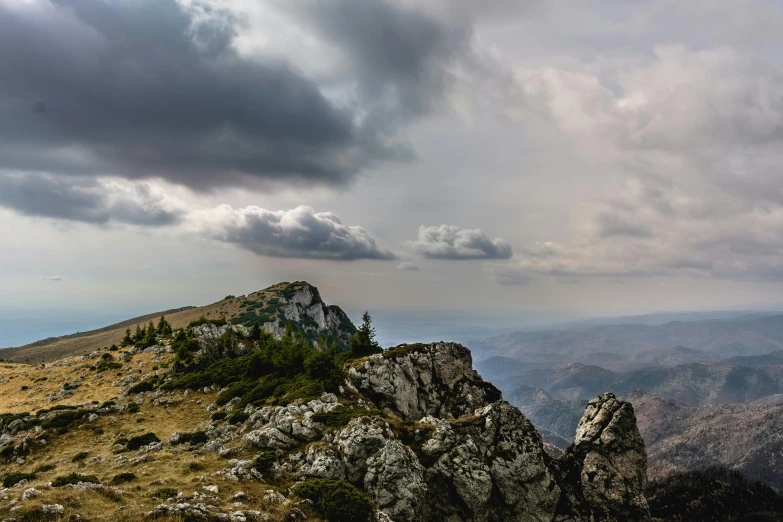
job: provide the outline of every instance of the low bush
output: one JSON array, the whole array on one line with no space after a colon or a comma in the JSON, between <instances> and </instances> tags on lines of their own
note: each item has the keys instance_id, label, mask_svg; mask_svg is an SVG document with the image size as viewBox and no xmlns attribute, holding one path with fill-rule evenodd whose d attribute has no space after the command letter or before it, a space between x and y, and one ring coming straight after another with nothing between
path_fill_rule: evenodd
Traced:
<instances>
[{"instance_id":1,"label":"low bush","mask_svg":"<svg viewBox=\"0 0 783 522\"><path fill-rule=\"evenodd\" d=\"M84 417L85 413L79 410L67 410L41 422L41 427L45 429L50 429L67 428L75 421Z\"/></svg>"},{"instance_id":2,"label":"low bush","mask_svg":"<svg viewBox=\"0 0 783 522\"><path fill-rule=\"evenodd\" d=\"M137 450L142 447L156 442L160 442L160 440L153 432L149 432L142 435L130 438L126 444L126 448L132 451Z\"/></svg>"},{"instance_id":3,"label":"low bush","mask_svg":"<svg viewBox=\"0 0 783 522\"><path fill-rule=\"evenodd\" d=\"M228 412L216 412L212 414L211 419L211 420L215 421L224 420L228 416Z\"/></svg>"},{"instance_id":4,"label":"low bush","mask_svg":"<svg viewBox=\"0 0 783 522\"><path fill-rule=\"evenodd\" d=\"M36 473L12 472L4 477L3 482L3 487L9 488L14 486L20 482L25 481L30 481L36 479Z\"/></svg>"},{"instance_id":5,"label":"low bush","mask_svg":"<svg viewBox=\"0 0 783 522\"><path fill-rule=\"evenodd\" d=\"M125 411L128 413L135 413L139 412L140 408L140 406L136 403L131 403L126 406Z\"/></svg>"},{"instance_id":6,"label":"low bush","mask_svg":"<svg viewBox=\"0 0 783 522\"><path fill-rule=\"evenodd\" d=\"M131 472L124 472L116 475L112 478L111 483L113 485L117 485L126 483L131 482L137 479L136 475Z\"/></svg>"},{"instance_id":7,"label":"low bush","mask_svg":"<svg viewBox=\"0 0 783 522\"><path fill-rule=\"evenodd\" d=\"M238 424L243 423L249 419L250 415L243 411L235 411L226 419L231 424Z\"/></svg>"},{"instance_id":8,"label":"low bush","mask_svg":"<svg viewBox=\"0 0 783 522\"><path fill-rule=\"evenodd\" d=\"M33 474L42 473L48 472L54 470L57 466L53 464L45 464L39 466L34 470Z\"/></svg>"},{"instance_id":9,"label":"low bush","mask_svg":"<svg viewBox=\"0 0 783 522\"><path fill-rule=\"evenodd\" d=\"M339 407L327 412L314 413L311 420L321 423L329 427L342 427L347 425L351 419L367 415L370 413L367 409L358 407Z\"/></svg>"},{"instance_id":10,"label":"low bush","mask_svg":"<svg viewBox=\"0 0 783 522\"><path fill-rule=\"evenodd\" d=\"M129 393L135 394L145 392L152 391L158 383L158 379L157 375L136 384L129 388Z\"/></svg>"},{"instance_id":11,"label":"low bush","mask_svg":"<svg viewBox=\"0 0 783 522\"><path fill-rule=\"evenodd\" d=\"M89 455L89 453L85 451L77 453L71 460L73 462L80 462L85 460Z\"/></svg>"},{"instance_id":12,"label":"low bush","mask_svg":"<svg viewBox=\"0 0 783 522\"><path fill-rule=\"evenodd\" d=\"M77 473L69 473L71 474L56 477L52 482L52 487L62 487L67 485L78 484L79 482L100 484L99 479L94 475L85 475Z\"/></svg>"},{"instance_id":13,"label":"low bush","mask_svg":"<svg viewBox=\"0 0 783 522\"><path fill-rule=\"evenodd\" d=\"M152 497L158 499L164 500L178 496L178 491L174 488L169 487L165 487L157 490L149 495Z\"/></svg>"},{"instance_id":14,"label":"low bush","mask_svg":"<svg viewBox=\"0 0 783 522\"><path fill-rule=\"evenodd\" d=\"M202 444L208 441L208 437L205 431L197 431L196 432L186 433L181 433L178 438L174 445L185 444L187 443L192 444Z\"/></svg>"},{"instance_id":15,"label":"low bush","mask_svg":"<svg viewBox=\"0 0 783 522\"><path fill-rule=\"evenodd\" d=\"M262 473L263 473L271 469L273 465L277 460L277 453L273 450L264 450L254 459L253 464L254 469Z\"/></svg>"},{"instance_id":16,"label":"low bush","mask_svg":"<svg viewBox=\"0 0 783 522\"><path fill-rule=\"evenodd\" d=\"M368 522L373 512L373 508L368 497L359 489L345 481L328 479L311 479L295 486L292 491L298 497L311 500L316 510L322 517L330 522Z\"/></svg>"}]
</instances>

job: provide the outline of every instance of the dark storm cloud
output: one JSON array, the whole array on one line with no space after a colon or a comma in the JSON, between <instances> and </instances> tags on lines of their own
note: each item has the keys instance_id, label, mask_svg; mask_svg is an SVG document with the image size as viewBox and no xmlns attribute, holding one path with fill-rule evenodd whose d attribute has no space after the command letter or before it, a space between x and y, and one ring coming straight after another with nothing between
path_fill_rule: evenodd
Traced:
<instances>
[{"instance_id":1,"label":"dark storm cloud","mask_svg":"<svg viewBox=\"0 0 783 522\"><path fill-rule=\"evenodd\" d=\"M442 100L441 96L450 80L448 68L468 52L470 26L456 21L447 22L380 0L306 0L286 4L300 20L308 22L312 30L327 40L336 43L348 56L348 65L351 69L351 76L357 79L362 103L372 111L371 125L385 126L427 111Z\"/></svg>"},{"instance_id":2,"label":"dark storm cloud","mask_svg":"<svg viewBox=\"0 0 783 522\"><path fill-rule=\"evenodd\" d=\"M259 62L240 57L231 46L234 21L213 11L194 22L190 12L172 0L59 0L26 4L0 0L0 146L0 169L88 175L117 175L129 178L160 177L196 188L243 184L252 179L340 184L379 160L409 158L409 151L395 139L398 125L425 110L444 88L443 62L449 60L463 34L419 14L375 0L304 3L299 7L317 32L350 55L361 93L359 101L337 107L321 93L317 84L297 72L294 56Z\"/></svg>"},{"instance_id":3,"label":"dark storm cloud","mask_svg":"<svg viewBox=\"0 0 783 522\"><path fill-rule=\"evenodd\" d=\"M410 243L415 250L427 258L450 260L487 259L508 259L514 254L509 243L500 238L491 239L481 229L462 229L456 226L440 225L442 226L420 227L417 240Z\"/></svg>"},{"instance_id":4,"label":"dark storm cloud","mask_svg":"<svg viewBox=\"0 0 783 522\"><path fill-rule=\"evenodd\" d=\"M260 255L275 257L326 259L345 261L364 259L392 260L396 258L392 252L378 247L374 238L362 227L344 225L338 216L331 212L317 213L310 207L302 206L286 211L271 211L255 206L235 210L226 204L192 217L204 233L214 239L239 246Z\"/></svg>"},{"instance_id":5,"label":"dark storm cloud","mask_svg":"<svg viewBox=\"0 0 783 522\"><path fill-rule=\"evenodd\" d=\"M64 179L46 175L28 173L0 175L0 206L8 207L22 214L33 216L82 222L101 225L113 222L144 226L163 226L177 224L183 216L183 211L161 194L154 193L145 183L136 183L129 187L116 185L112 186L92 179L74 178Z\"/></svg>"}]
</instances>

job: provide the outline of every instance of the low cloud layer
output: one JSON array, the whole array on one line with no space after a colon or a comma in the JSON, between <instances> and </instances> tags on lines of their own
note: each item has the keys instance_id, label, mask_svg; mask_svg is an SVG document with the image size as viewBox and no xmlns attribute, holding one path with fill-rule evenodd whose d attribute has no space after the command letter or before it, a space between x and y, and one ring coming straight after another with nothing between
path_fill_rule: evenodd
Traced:
<instances>
[{"instance_id":1,"label":"low cloud layer","mask_svg":"<svg viewBox=\"0 0 783 522\"><path fill-rule=\"evenodd\" d=\"M0 174L0 206L9 208L24 215L81 222L98 225L118 223L151 227L174 225L180 222L186 211L182 204L154 188L151 184L140 182L135 183L79 178L65 179L47 175L29 173L23 174Z\"/></svg>"},{"instance_id":2,"label":"low cloud layer","mask_svg":"<svg viewBox=\"0 0 783 522\"><path fill-rule=\"evenodd\" d=\"M409 243L419 254L431 259L454 260L487 259L506 259L511 257L513 252L509 243L500 238L491 239L481 229L463 229L457 226L441 225L442 226L419 227L417 240Z\"/></svg>"},{"instance_id":3,"label":"low cloud layer","mask_svg":"<svg viewBox=\"0 0 783 522\"><path fill-rule=\"evenodd\" d=\"M214 209L194 213L191 217L191 225L201 230L211 238L235 245L260 255L268 256L349 261L361 259L389 260L396 258L393 253L379 247L366 230L359 226L344 225L338 216L330 212L316 213L311 207L302 206L286 211L270 211L256 206L234 209L227 205L222 205Z\"/></svg>"}]
</instances>

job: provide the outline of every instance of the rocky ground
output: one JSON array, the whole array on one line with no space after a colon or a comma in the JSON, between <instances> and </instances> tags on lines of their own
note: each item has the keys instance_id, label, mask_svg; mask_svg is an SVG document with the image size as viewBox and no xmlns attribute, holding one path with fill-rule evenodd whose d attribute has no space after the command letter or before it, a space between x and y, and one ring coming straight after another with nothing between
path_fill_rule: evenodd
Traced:
<instances>
[{"instance_id":1,"label":"rocky ground","mask_svg":"<svg viewBox=\"0 0 783 522\"><path fill-rule=\"evenodd\" d=\"M631 406L607 394L590 402L578 428L576 442L558 460L549 456L538 433L518 409L501 400L499 392L473 372L470 351L457 344L441 343L403 347L349 363L345 385L339 394L323 394L319 399L282 405L249 405L238 411L235 402L217 406L217 388L177 391L144 391L133 387L155 375L165 376L173 356L165 345L142 350L100 351L35 367L9 363L0 368L1 405L0 464L5 484L0 493L0 517L10 520L70 519L99 521L165 519L248 521L253 520L319 520L323 513L312 502L296 494L295 485L316 479L343 481L359 488L370 501L377 521L519 521L644 520L649 516L644 495L646 455Z\"/></svg>"}]
</instances>

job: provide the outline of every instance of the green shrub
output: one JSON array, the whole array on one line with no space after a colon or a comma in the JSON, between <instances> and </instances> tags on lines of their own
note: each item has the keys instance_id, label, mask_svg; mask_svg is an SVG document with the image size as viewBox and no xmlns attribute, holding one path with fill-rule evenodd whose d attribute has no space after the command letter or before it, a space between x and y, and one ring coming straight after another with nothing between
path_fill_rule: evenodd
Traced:
<instances>
[{"instance_id":1,"label":"green shrub","mask_svg":"<svg viewBox=\"0 0 783 522\"><path fill-rule=\"evenodd\" d=\"M36 479L36 473L12 472L4 477L3 482L3 486L7 488L13 487L20 482L24 480L30 481Z\"/></svg>"},{"instance_id":2,"label":"green shrub","mask_svg":"<svg viewBox=\"0 0 783 522\"><path fill-rule=\"evenodd\" d=\"M205 466L202 464L198 462L190 462L188 466L188 470L192 472L199 472L204 470Z\"/></svg>"},{"instance_id":3,"label":"green shrub","mask_svg":"<svg viewBox=\"0 0 783 522\"><path fill-rule=\"evenodd\" d=\"M314 413L311 420L324 424L329 427L342 427L347 425L351 419L358 417L365 416L369 414L368 410L360 407L339 407L327 412Z\"/></svg>"},{"instance_id":4,"label":"green shrub","mask_svg":"<svg viewBox=\"0 0 783 522\"><path fill-rule=\"evenodd\" d=\"M67 475L56 477L52 482L52 487L60 487L73 484L76 484L80 482L87 483L91 483L100 484L99 479L94 475L85 475L77 473L72 473Z\"/></svg>"},{"instance_id":5,"label":"green shrub","mask_svg":"<svg viewBox=\"0 0 783 522\"><path fill-rule=\"evenodd\" d=\"M156 442L160 442L160 440L153 432L149 432L142 435L130 438L126 444L126 448L132 451L137 450L142 447Z\"/></svg>"},{"instance_id":6,"label":"green shrub","mask_svg":"<svg viewBox=\"0 0 783 522\"><path fill-rule=\"evenodd\" d=\"M131 403L126 406L125 411L128 413L136 413L140 411L140 407L139 404L135 403Z\"/></svg>"},{"instance_id":7,"label":"green shrub","mask_svg":"<svg viewBox=\"0 0 783 522\"><path fill-rule=\"evenodd\" d=\"M373 508L367 496L361 491L349 483L344 481L328 479L312 479L297 485L293 488L294 494L301 498L312 500L315 508L322 517L330 522L366 522L370 520Z\"/></svg>"},{"instance_id":8,"label":"green shrub","mask_svg":"<svg viewBox=\"0 0 783 522\"><path fill-rule=\"evenodd\" d=\"M131 482L137 479L136 475L131 472L124 472L114 476L111 481L111 485L117 485L125 483Z\"/></svg>"},{"instance_id":9,"label":"green shrub","mask_svg":"<svg viewBox=\"0 0 783 522\"><path fill-rule=\"evenodd\" d=\"M215 421L224 420L228 416L228 412L216 412L212 414L211 419L211 420Z\"/></svg>"},{"instance_id":10,"label":"green shrub","mask_svg":"<svg viewBox=\"0 0 783 522\"><path fill-rule=\"evenodd\" d=\"M33 474L42 473L48 472L54 470L57 466L53 464L45 464L39 466L34 470Z\"/></svg>"},{"instance_id":11,"label":"green shrub","mask_svg":"<svg viewBox=\"0 0 783 522\"><path fill-rule=\"evenodd\" d=\"M208 441L208 437L205 431L197 431L189 433L188 432L180 434L178 440L173 444L176 445L189 443L192 444L200 444L204 443Z\"/></svg>"},{"instance_id":12,"label":"green shrub","mask_svg":"<svg viewBox=\"0 0 783 522\"><path fill-rule=\"evenodd\" d=\"M158 378L157 375L136 384L129 388L129 392L134 394L151 391L154 389L158 382Z\"/></svg>"},{"instance_id":13,"label":"green shrub","mask_svg":"<svg viewBox=\"0 0 783 522\"><path fill-rule=\"evenodd\" d=\"M239 424L244 422L249 419L250 415L243 411L235 411L228 417L227 421L231 424Z\"/></svg>"},{"instance_id":14,"label":"green shrub","mask_svg":"<svg viewBox=\"0 0 783 522\"><path fill-rule=\"evenodd\" d=\"M77 453L71 460L73 462L80 462L85 460L89 455L89 453L85 451Z\"/></svg>"},{"instance_id":15,"label":"green shrub","mask_svg":"<svg viewBox=\"0 0 783 522\"><path fill-rule=\"evenodd\" d=\"M254 469L262 473L267 471L272 468L273 464L277 461L277 453L273 450L264 450L254 459L253 464Z\"/></svg>"},{"instance_id":16,"label":"green shrub","mask_svg":"<svg viewBox=\"0 0 783 522\"><path fill-rule=\"evenodd\" d=\"M176 497L178 495L178 491L174 488L169 487L165 487L157 490L151 494L151 497L163 500Z\"/></svg>"},{"instance_id":17,"label":"green shrub","mask_svg":"<svg viewBox=\"0 0 783 522\"><path fill-rule=\"evenodd\" d=\"M45 420L41 423L41 427L45 429L50 429L67 428L75 421L83 418L85 414L83 411L75 410L67 410L51 418Z\"/></svg>"}]
</instances>

